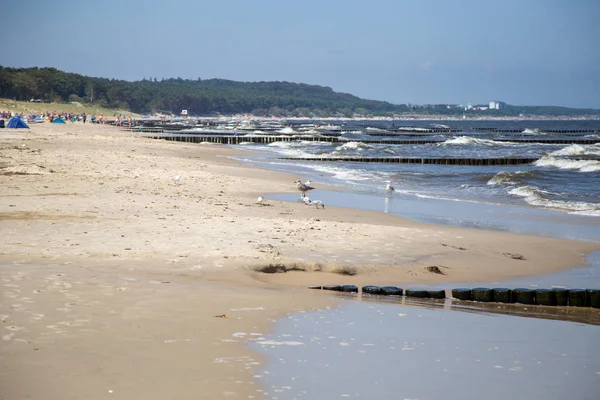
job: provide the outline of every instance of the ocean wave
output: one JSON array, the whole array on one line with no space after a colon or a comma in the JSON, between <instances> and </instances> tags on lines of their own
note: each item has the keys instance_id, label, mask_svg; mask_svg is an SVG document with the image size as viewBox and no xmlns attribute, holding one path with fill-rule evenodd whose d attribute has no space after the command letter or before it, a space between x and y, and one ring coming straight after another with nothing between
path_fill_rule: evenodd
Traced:
<instances>
[{"instance_id":1,"label":"ocean wave","mask_svg":"<svg viewBox=\"0 0 600 400\"><path fill-rule=\"evenodd\" d=\"M517 172L500 171L486 183L489 185L499 185L503 184L512 185L518 184L524 181L519 177L524 176L530 176L533 174L528 171L515 171Z\"/></svg>"},{"instance_id":2,"label":"ocean wave","mask_svg":"<svg viewBox=\"0 0 600 400\"><path fill-rule=\"evenodd\" d=\"M555 156L562 156L583 155L596 155L600 156L600 144L587 145L583 145L573 144L561 149L550 153L550 155Z\"/></svg>"},{"instance_id":3,"label":"ocean wave","mask_svg":"<svg viewBox=\"0 0 600 400\"><path fill-rule=\"evenodd\" d=\"M523 134L537 135L540 134L546 134L538 128L527 128L522 131Z\"/></svg>"},{"instance_id":4,"label":"ocean wave","mask_svg":"<svg viewBox=\"0 0 600 400\"><path fill-rule=\"evenodd\" d=\"M553 167L561 169L576 169L582 172L595 172L600 171L600 161L596 160L576 160L553 157L554 156L545 156L540 159L534 162L533 165L540 167Z\"/></svg>"},{"instance_id":5,"label":"ocean wave","mask_svg":"<svg viewBox=\"0 0 600 400\"><path fill-rule=\"evenodd\" d=\"M348 184L349 183L364 181L384 181L388 178L381 178L386 175L374 171L370 171L363 169L350 169L342 167L337 167L330 164L298 164L298 166L303 167L327 174Z\"/></svg>"},{"instance_id":6,"label":"ocean wave","mask_svg":"<svg viewBox=\"0 0 600 400\"><path fill-rule=\"evenodd\" d=\"M467 136L460 136L455 138L446 140L445 142L437 144L438 146L447 145L475 145L496 146L502 146L507 145L507 143L492 141L494 140L480 139Z\"/></svg>"},{"instance_id":7,"label":"ocean wave","mask_svg":"<svg viewBox=\"0 0 600 400\"><path fill-rule=\"evenodd\" d=\"M357 150L359 151L372 148L372 146L368 144L360 142L348 142L338 147L335 149L339 151L344 150Z\"/></svg>"},{"instance_id":8,"label":"ocean wave","mask_svg":"<svg viewBox=\"0 0 600 400\"><path fill-rule=\"evenodd\" d=\"M285 128L278 130L277 133L285 134L289 134L296 133L296 132L293 128L289 127L285 127Z\"/></svg>"},{"instance_id":9,"label":"ocean wave","mask_svg":"<svg viewBox=\"0 0 600 400\"><path fill-rule=\"evenodd\" d=\"M566 211L572 213L576 213L588 215L600 215L600 204L576 201L573 202L550 199L544 195L548 193L534 186L527 185L523 186L517 187L509 191L509 194L515 195L523 198L529 204L538 207L542 207L562 211Z\"/></svg>"},{"instance_id":10,"label":"ocean wave","mask_svg":"<svg viewBox=\"0 0 600 400\"><path fill-rule=\"evenodd\" d=\"M280 142L274 142L264 146L257 146L257 150L263 150L276 153L286 157L298 157L302 158L307 157L314 157L318 155L322 157L330 156L329 151L331 147L329 143L314 141L282 141ZM321 147L323 151L319 151Z\"/></svg>"}]
</instances>

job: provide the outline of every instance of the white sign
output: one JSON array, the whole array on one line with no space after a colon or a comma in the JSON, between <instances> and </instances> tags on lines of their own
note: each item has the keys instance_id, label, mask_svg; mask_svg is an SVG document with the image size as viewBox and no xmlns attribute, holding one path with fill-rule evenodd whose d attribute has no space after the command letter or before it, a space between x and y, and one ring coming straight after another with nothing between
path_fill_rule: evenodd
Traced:
<instances>
[{"instance_id":1,"label":"white sign","mask_svg":"<svg viewBox=\"0 0 600 400\"><path fill-rule=\"evenodd\" d=\"M187 115L188 114L188 110L182 110L181 113L181 115Z\"/></svg>"}]
</instances>

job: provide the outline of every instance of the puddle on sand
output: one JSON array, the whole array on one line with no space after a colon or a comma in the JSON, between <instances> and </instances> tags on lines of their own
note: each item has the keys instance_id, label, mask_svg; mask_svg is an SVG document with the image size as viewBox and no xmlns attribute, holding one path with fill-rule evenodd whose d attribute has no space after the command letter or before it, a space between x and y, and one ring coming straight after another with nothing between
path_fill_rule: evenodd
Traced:
<instances>
[{"instance_id":1,"label":"puddle on sand","mask_svg":"<svg viewBox=\"0 0 600 400\"><path fill-rule=\"evenodd\" d=\"M529 398L560 399L564 398L595 399L600 391L600 326L568 322L497 314L462 312L442 308L436 309L362 301L347 301L337 308L290 315L277 323L274 331L263 344L251 343L252 348L267 355L270 361L267 368L256 373L261 382L267 399L331 399L340 398L449 399L482 398L490 399ZM272 345L293 342L294 346Z\"/></svg>"}]
</instances>

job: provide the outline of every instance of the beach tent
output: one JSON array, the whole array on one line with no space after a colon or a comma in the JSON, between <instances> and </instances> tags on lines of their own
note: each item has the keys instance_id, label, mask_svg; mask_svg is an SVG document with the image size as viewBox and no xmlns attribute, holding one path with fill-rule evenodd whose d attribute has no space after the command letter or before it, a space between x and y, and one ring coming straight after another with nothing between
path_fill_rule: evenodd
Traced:
<instances>
[{"instance_id":1,"label":"beach tent","mask_svg":"<svg viewBox=\"0 0 600 400\"><path fill-rule=\"evenodd\" d=\"M17 116L15 116L10 119L6 127L9 128L29 128L29 127L21 117Z\"/></svg>"},{"instance_id":2,"label":"beach tent","mask_svg":"<svg viewBox=\"0 0 600 400\"><path fill-rule=\"evenodd\" d=\"M65 124L65 121L61 118L57 118L59 117L55 118L52 122L53 123Z\"/></svg>"}]
</instances>

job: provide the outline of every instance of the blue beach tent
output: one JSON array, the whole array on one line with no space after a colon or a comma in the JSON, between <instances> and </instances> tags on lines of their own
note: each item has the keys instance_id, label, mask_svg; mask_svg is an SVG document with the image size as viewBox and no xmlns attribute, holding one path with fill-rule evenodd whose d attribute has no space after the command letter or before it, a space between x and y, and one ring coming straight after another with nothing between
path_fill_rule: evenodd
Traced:
<instances>
[{"instance_id":1,"label":"blue beach tent","mask_svg":"<svg viewBox=\"0 0 600 400\"><path fill-rule=\"evenodd\" d=\"M56 118L52 121L52 123L65 124L65 121L61 118L58 117Z\"/></svg>"},{"instance_id":2,"label":"blue beach tent","mask_svg":"<svg viewBox=\"0 0 600 400\"><path fill-rule=\"evenodd\" d=\"M29 127L21 117L17 116L15 116L10 119L6 127L9 128L29 128Z\"/></svg>"}]
</instances>

